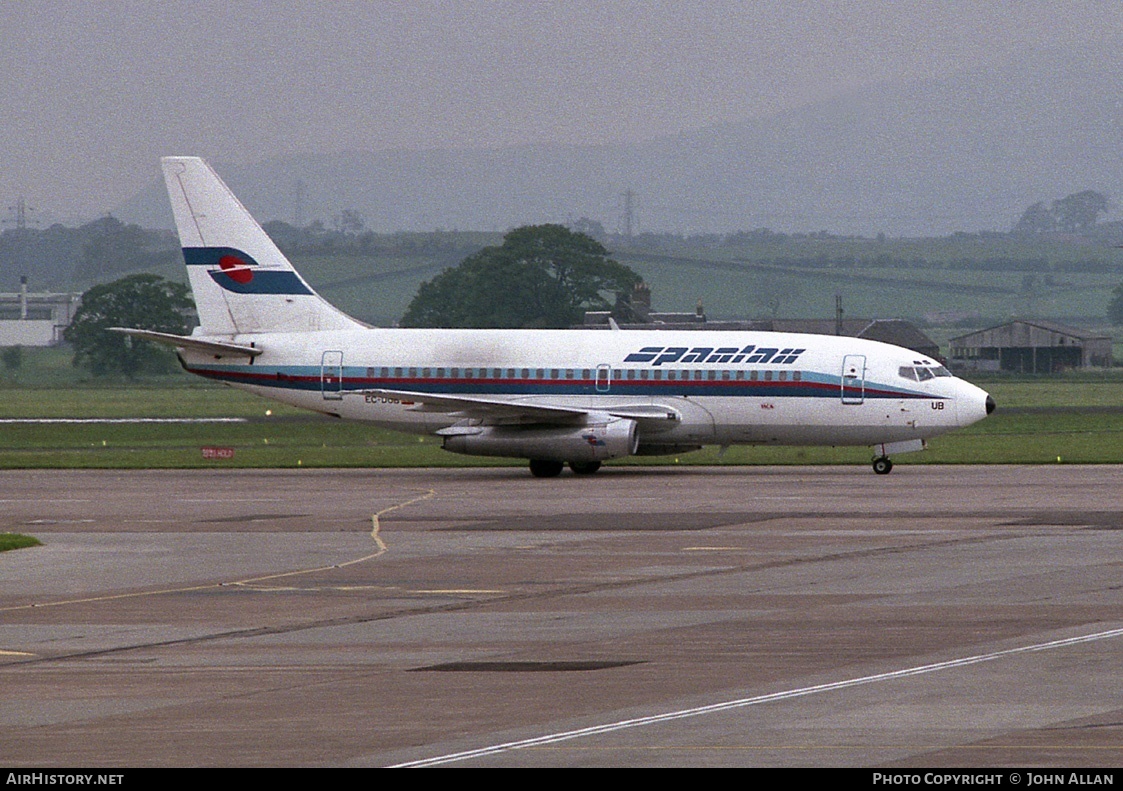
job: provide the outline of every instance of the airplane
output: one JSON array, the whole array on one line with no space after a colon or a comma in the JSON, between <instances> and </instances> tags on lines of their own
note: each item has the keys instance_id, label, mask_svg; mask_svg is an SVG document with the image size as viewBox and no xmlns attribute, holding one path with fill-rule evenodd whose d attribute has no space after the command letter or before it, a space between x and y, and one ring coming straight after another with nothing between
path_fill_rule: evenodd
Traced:
<instances>
[{"instance_id":1,"label":"airplane","mask_svg":"<svg viewBox=\"0 0 1123 791\"><path fill-rule=\"evenodd\" d=\"M343 313L315 292L208 164L198 157L166 157L162 166L200 323L189 337L128 327L114 330L175 347L185 370L275 400L344 419L368 421L390 429L440 436L445 450L455 453L527 459L534 477L555 477L567 466L578 476L596 472L604 461L631 456L680 454L711 445L873 446L873 471L885 475L893 469L890 454L924 450L928 439L982 419L995 410L994 398L978 387L954 376L936 361L905 348L853 337L771 332L636 330L611 325L609 330L420 329L374 328Z\"/></svg>"}]
</instances>

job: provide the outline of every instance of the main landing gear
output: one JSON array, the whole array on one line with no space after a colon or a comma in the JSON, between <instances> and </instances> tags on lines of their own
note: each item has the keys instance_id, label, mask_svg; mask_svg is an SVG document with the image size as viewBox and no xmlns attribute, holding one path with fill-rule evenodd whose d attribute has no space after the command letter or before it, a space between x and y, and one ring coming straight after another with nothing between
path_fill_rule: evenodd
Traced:
<instances>
[{"instance_id":1,"label":"main landing gear","mask_svg":"<svg viewBox=\"0 0 1123 791\"><path fill-rule=\"evenodd\" d=\"M563 462L549 460L533 459L529 463L530 472L536 478L550 478L559 476L565 466ZM576 475L590 475L598 471L602 462L596 461L591 462L570 462L569 467Z\"/></svg>"},{"instance_id":2,"label":"main landing gear","mask_svg":"<svg viewBox=\"0 0 1123 791\"><path fill-rule=\"evenodd\" d=\"M873 470L876 474L883 475L890 473L893 467L893 463L888 456L881 456L874 459L872 463Z\"/></svg>"},{"instance_id":3,"label":"main landing gear","mask_svg":"<svg viewBox=\"0 0 1123 791\"><path fill-rule=\"evenodd\" d=\"M534 477L541 478L549 478L558 476L562 471L564 466L562 462L549 460L531 459L529 463L530 472Z\"/></svg>"}]
</instances>

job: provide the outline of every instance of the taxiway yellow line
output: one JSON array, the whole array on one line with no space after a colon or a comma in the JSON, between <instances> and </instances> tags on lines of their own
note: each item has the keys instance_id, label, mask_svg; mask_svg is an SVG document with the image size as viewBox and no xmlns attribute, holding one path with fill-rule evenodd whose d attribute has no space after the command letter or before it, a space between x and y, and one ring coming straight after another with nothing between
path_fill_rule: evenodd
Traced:
<instances>
[{"instance_id":1,"label":"taxiway yellow line","mask_svg":"<svg viewBox=\"0 0 1123 791\"><path fill-rule=\"evenodd\" d=\"M29 604L0 608L0 612L4 612L102 602L169 594L193 592L226 587L249 587L265 581L276 580L350 566L376 558L388 551L388 547L379 535L381 516L412 504L430 499L436 495L435 489L427 489L421 495L383 509L372 515L373 527L371 535L378 549L374 553L342 563L290 571L233 581L181 587L79 598L50 602Z\"/></svg>"}]
</instances>

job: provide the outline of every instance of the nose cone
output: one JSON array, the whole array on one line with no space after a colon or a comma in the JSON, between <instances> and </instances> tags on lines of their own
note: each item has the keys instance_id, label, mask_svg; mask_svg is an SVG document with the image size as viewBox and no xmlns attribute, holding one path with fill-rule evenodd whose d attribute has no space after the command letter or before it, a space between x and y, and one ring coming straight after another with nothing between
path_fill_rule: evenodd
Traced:
<instances>
[{"instance_id":1,"label":"nose cone","mask_svg":"<svg viewBox=\"0 0 1123 791\"><path fill-rule=\"evenodd\" d=\"M970 425L983 419L994 412L996 408L996 403L992 396L980 388L967 382L960 380L957 400L958 410L958 422L961 427Z\"/></svg>"}]
</instances>

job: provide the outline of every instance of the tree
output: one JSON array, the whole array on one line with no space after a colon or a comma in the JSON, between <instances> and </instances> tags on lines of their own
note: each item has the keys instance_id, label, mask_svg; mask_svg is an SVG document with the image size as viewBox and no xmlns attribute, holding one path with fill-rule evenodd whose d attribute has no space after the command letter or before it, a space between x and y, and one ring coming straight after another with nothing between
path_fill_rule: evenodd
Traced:
<instances>
[{"instance_id":1,"label":"tree","mask_svg":"<svg viewBox=\"0 0 1123 791\"><path fill-rule=\"evenodd\" d=\"M6 347L0 355L0 360L8 371L13 373L21 368L23 360L23 348L18 345Z\"/></svg>"},{"instance_id":2,"label":"tree","mask_svg":"<svg viewBox=\"0 0 1123 791\"><path fill-rule=\"evenodd\" d=\"M586 309L608 309L612 306L607 295L630 290L641 279L633 270L608 258L608 252L600 243L585 234L575 233L559 224L520 227L506 234L501 246L484 248L421 286L402 319L402 326L423 327L533 328L563 328L579 323Z\"/></svg>"},{"instance_id":3,"label":"tree","mask_svg":"<svg viewBox=\"0 0 1123 791\"><path fill-rule=\"evenodd\" d=\"M1057 229L1057 219L1054 213L1041 202L1037 202L1025 210L1013 229L1013 233L1024 234L1035 234L1051 232Z\"/></svg>"},{"instance_id":4,"label":"tree","mask_svg":"<svg viewBox=\"0 0 1123 791\"><path fill-rule=\"evenodd\" d=\"M86 367L96 375L122 374L130 378L144 372L162 372L170 369L174 359L169 352L148 342L108 331L109 327L128 327L180 334L187 333L194 306L186 286L149 274L138 274L91 288L83 294L81 307L64 333L64 339L74 346L74 365Z\"/></svg>"},{"instance_id":5,"label":"tree","mask_svg":"<svg viewBox=\"0 0 1123 791\"><path fill-rule=\"evenodd\" d=\"M1060 228L1067 232L1075 232L1088 229L1095 225L1100 215L1108 210L1109 204L1107 197L1097 191L1086 190L1081 192L1072 194L1062 199L1052 201L1052 211Z\"/></svg>"},{"instance_id":6,"label":"tree","mask_svg":"<svg viewBox=\"0 0 1123 791\"><path fill-rule=\"evenodd\" d=\"M1035 203L1025 210L1013 228L1013 233L1026 234L1048 233L1059 230L1069 233L1075 233L1090 229L1096 225L1100 215L1106 213L1110 207L1110 200L1101 193L1091 190L1086 190L1052 201L1048 207L1042 202Z\"/></svg>"}]
</instances>

